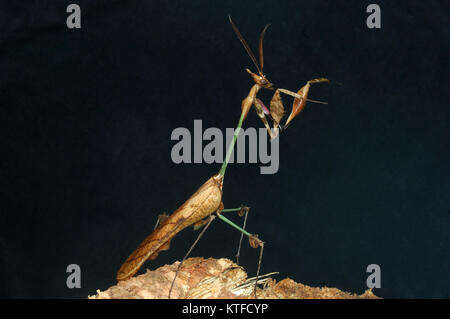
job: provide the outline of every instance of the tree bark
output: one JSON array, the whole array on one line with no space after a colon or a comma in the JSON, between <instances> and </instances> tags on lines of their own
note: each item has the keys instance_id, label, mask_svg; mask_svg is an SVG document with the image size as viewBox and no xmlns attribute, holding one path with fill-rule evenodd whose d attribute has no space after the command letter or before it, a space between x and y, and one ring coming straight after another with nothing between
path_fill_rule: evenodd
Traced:
<instances>
[{"instance_id":1,"label":"tree bark","mask_svg":"<svg viewBox=\"0 0 450 319\"><path fill-rule=\"evenodd\" d=\"M181 267L171 292L171 298L199 299L247 299L254 298L254 290L255 278L248 278L245 270L228 259L220 259L195 257L187 259ZM153 271L148 271L144 274L122 281L104 291L97 290L97 294L87 297L91 299L117 299L122 298L131 299L167 299L172 282L179 265L178 261L170 265L166 265ZM370 289L359 295L344 292L338 289L325 287L319 288L310 287L286 278L278 282L266 275L262 275L258 281L256 293L257 298L274 299L370 299L377 298Z\"/></svg>"}]
</instances>

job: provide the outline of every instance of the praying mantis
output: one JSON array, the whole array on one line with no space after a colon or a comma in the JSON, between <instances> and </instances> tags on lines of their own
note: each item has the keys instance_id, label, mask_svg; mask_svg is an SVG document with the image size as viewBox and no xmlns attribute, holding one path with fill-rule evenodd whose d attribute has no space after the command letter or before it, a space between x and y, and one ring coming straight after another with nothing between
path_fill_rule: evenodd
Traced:
<instances>
[{"instance_id":1,"label":"praying mantis","mask_svg":"<svg viewBox=\"0 0 450 319\"><path fill-rule=\"evenodd\" d=\"M126 260L119 269L116 277L118 281L126 280L134 275L147 260L154 260L160 252L169 249L172 238L183 229L190 226L197 228L203 226L203 230L180 263L169 291L169 297L179 269L195 245L214 219L217 217L237 229L241 232L241 241L244 234L249 238L250 245L254 248L260 248L254 293L256 298L256 290L264 246L264 242L255 235L245 231L245 224L249 208L244 206L225 210L222 202L223 184L226 169L243 123L252 105L254 106L257 114L267 129L271 139L276 138L281 127L280 122L285 113L280 92L294 97L292 111L284 125L283 130L291 123L292 119L298 115L304 108L307 100L318 103L325 103L307 99L311 83L330 82L325 78L319 78L308 81L297 93L284 89L277 88L270 103L269 110L256 95L262 89L273 89L273 85L262 72L264 64L263 51L263 41L265 33L269 25L265 26L259 38L259 65L253 53L229 15L229 21L235 33L250 57L258 73L254 73L246 68L254 82L247 96L241 103L241 115L221 168L219 172L210 178L183 204L170 215L160 215L157 225L152 233L148 235ZM237 211L242 217L245 213L244 226L240 227L225 217L221 213ZM273 120L273 130L269 126L266 116ZM239 258L239 249L236 257Z\"/></svg>"},{"instance_id":2,"label":"praying mantis","mask_svg":"<svg viewBox=\"0 0 450 319\"><path fill-rule=\"evenodd\" d=\"M320 78L309 80L306 85L301 88L297 93L281 88L276 89L270 103L270 111L256 96L260 89L273 89L273 86L263 73L264 62L263 51L263 43L265 32L269 26L269 24L266 25L261 33L259 40L259 65L253 53L229 15L229 20L235 33L247 52L259 74L254 73L247 68L246 70L252 77L254 83L248 95L242 102L242 110L245 118L252 105L254 105L256 112L268 131L269 136L273 139L277 136L278 130L280 126L280 121L283 117L285 113L283 104L280 92L289 95L295 97L291 113L283 126L285 130L291 122L304 108L307 101L323 104L328 104L324 102L308 99L310 85L314 83L329 82L328 78ZM275 133L272 132L266 118L267 114L273 121L273 126Z\"/></svg>"}]
</instances>

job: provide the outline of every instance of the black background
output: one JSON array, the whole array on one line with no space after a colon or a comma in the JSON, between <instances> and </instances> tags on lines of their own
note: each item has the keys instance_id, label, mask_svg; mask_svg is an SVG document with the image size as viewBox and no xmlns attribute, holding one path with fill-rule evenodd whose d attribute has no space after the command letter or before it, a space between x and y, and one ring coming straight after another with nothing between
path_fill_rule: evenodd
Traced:
<instances>
[{"instance_id":1,"label":"black background","mask_svg":"<svg viewBox=\"0 0 450 319\"><path fill-rule=\"evenodd\" d=\"M254 68L226 19L229 13L255 51L259 34L266 23L271 23L265 38L265 73L274 85L296 91L309 79L322 76L344 83L311 87L310 98L329 101L329 105L310 104L280 139L280 171L273 175L259 175L259 164L232 164L228 167L223 200L227 208L244 203L252 207L247 226L267 243L261 272L280 271L279 279L287 277L311 286L327 286L358 293L366 290L367 264L380 264L382 287L374 291L378 296L395 298L450 297L449 252L450 171L448 62L449 34L448 1L376 1L382 8L382 29L372 30L366 27L368 1L24 1L0 5L0 131L2 156L0 162L0 297L41 298L82 298L115 284L115 273L123 261L152 229L158 214L175 210L208 178L218 171L220 164L174 164L171 160L171 132L178 127L193 129L193 119L202 119L204 127L235 127L240 111L240 103L253 83L244 68ZM240 233L216 220L194 251L193 256L234 258ZM181 259L198 233L186 229L172 241L172 248L144 266L151 269ZM66 5L78 2L82 11L82 29L66 28ZM66 288L67 264L79 264L82 271L82 289ZM244 245L242 262L251 275L255 274L258 251ZM243 127L262 127L253 110ZM259 96L267 102L272 92L265 91ZM292 100L284 98L288 111ZM240 222L235 214L228 217Z\"/></svg>"}]
</instances>

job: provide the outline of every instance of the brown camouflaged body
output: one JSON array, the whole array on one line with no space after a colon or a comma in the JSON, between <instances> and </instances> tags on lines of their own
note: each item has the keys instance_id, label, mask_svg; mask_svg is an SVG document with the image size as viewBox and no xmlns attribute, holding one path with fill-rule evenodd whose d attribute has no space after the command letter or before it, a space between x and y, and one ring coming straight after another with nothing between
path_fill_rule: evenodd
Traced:
<instances>
[{"instance_id":1,"label":"brown camouflaged body","mask_svg":"<svg viewBox=\"0 0 450 319\"><path fill-rule=\"evenodd\" d=\"M167 250L170 246L170 240L179 232L185 228L207 217L221 207L223 177L217 174L204 183L189 199L174 212L147 237L126 260L117 273L117 280L119 281L127 279L135 274L146 260L151 260L155 259L160 251Z\"/></svg>"}]
</instances>

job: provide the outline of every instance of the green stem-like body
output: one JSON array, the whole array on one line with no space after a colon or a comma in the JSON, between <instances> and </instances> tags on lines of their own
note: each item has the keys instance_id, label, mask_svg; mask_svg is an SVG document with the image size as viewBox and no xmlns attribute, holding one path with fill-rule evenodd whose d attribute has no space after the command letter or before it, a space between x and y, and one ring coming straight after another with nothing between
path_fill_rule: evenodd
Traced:
<instances>
[{"instance_id":1,"label":"green stem-like body","mask_svg":"<svg viewBox=\"0 0 450 319\"><path fill-rule=\"evenodd\" d=\"M238 135L243 123L244 119L244 114L242 113L237 126L234 132L233 138L227 150L227 153L222 166L219 172L220 176L224 177L227 166L234 148Z\"/></svg>"},{"instance_id":2,"label":"green stem-like body","mask_svg":"<svg viewBox=\"0 0 450 319\"><path fill-rule=\"evenodd\" d=\"M221 168L218 174L224 178L225 172L230 159L237 139L245 117L245 114L242 112L237 126L234 132L233 138L228 147L226 155L223 163ZM223 216L219 213L220 214L217 214L220 219L240 231L244 234L248 236L252 236L251 234L246 231L241 227L235 224L235 223ZM237 211L241 209L241 207L237 208L239 209L231 208L233 209L225 209L220 212L228 212Z\"/></svg>"}]
</instances>

